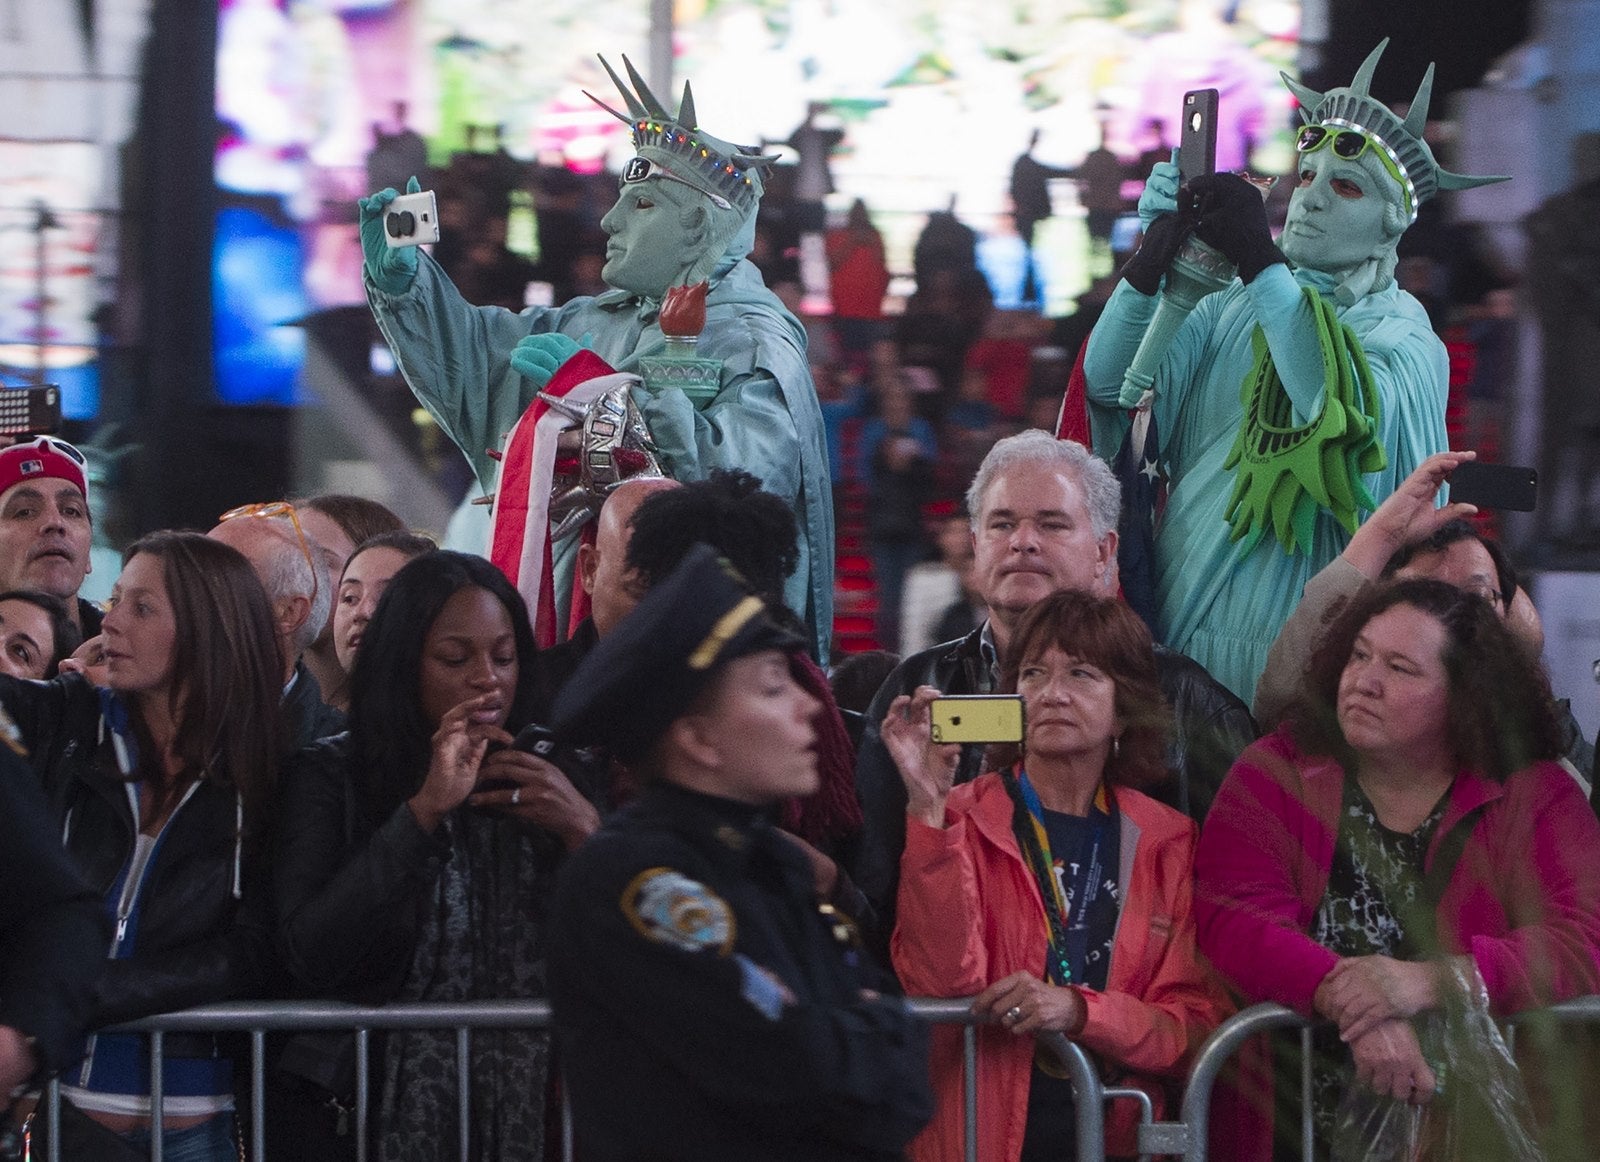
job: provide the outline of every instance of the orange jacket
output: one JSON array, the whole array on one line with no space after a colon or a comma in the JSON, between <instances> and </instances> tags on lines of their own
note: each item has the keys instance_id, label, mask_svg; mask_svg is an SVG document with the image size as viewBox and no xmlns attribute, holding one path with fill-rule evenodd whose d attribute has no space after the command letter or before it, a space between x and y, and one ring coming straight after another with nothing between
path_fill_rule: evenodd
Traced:
<instances>
[{"instance_id":1,"label":"orange jacket","mask_svg":"<svg viewBox=\"0 0 1600 1162\"><path fill-rule=\"evenodd\" d=\"M1233 1009L1198 957L1192 908L1192 863L1198 828L1188 818L1126 787L1113 788L1120 818L1120 909L1105 992L1081 988L1089 1015L1077 1041L1097 1057L1108 1080L1150 1089L1161 1118L1168 1084L1179 1082L1194 1050ZM946 806L946 829L937 830L909 817L892 946L893 963L908 994L941 997L969 996L1017 970L1042 975L1048 941L1043 901L1012 832L1012 802L996 773L953 789ZM978 1124L981 1158L1011 1162L1021 1156L1035 1040L986 1025L978 1029ZM936 1027L930 1063L938 1107L933 1121L909 1148L914 1162L945 1162L962 1157L962 1030ZM1112 1154L1133 1153L1137 1113L1132 1102L1118 1101L1107 1110L1108 1145Z\"/></svg>"}]
</instances>

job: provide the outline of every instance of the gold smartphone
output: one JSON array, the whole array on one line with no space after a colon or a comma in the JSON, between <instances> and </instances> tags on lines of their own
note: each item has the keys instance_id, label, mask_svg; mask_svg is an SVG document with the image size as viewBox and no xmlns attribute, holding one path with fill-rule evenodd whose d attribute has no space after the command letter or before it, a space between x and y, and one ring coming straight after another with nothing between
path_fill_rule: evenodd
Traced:
<instances>
[{"instance_id":1,"label":"gold smartphone","mask_svg":"<svg viewBox=\"0 0 1600 1162\"><path fill-rule=\"evenodd\" d=\"M1016 695L943 696L930 703L931 738L936 743L966 743L981 744L1022 742L1024 735L1024 710L1021 698Z\"/></svg>"}]
</instances>

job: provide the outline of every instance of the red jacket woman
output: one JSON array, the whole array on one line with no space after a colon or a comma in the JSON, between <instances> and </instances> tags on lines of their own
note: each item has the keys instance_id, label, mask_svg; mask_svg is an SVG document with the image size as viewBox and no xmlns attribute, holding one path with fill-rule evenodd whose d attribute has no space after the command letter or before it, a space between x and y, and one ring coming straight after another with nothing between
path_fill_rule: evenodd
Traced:
<instances>
[{"instance_id":1,"label":"red jacket woman","mask_svg":"<svg viewBox=\"0 0 1600 1162\"><path fill-rule=\"evenodd\" d=\"M1035 1064L1035 1032L1061 1032L1095 1055L1112 1081L1147 1088L1160 1112L1195 1049L1228 1011L1227 1002L1199 962L1191 904L1195 824L1126 785L1161 771L1164 715L1148 631L1124 602L1065 590L1034 604L1019 623L1003 671L1004 683L1020 693L1027 716L1024 762L951 789L957 746L934 746L929 739L930 687L894 701L881 729L908 791L908 817L892 952L895 968L910 994L952 997L978 994L972 1009L979 1018L978 1133L982 1157L1006 1162L1056 1156L1070 1138L1076 1099L1045 1063ZM945 1162L963 1157L962 1034L936 1028L931 1064L938 1105L933 1123L911 1146L916 1162ZM1113 1154L1135 1154L1132 1104L1120 1101L1108 1112L1108 1144Z\"/></svg>"},{"instance_id":2,"label":"red jacket woman","mask_svg":"<svg viewBox=\"0 0 1600 1162\"><path fill-rule=\"evenodd\" d=\"M1075 1039L1107 1064L1114 1082L1149 1088L1161 1117L1168 1083L1181 1078L1189 1056L1231 1010L1198 961L1191 905L1195 823L1139 792L1121 786L1113 791L1121 829L1119 881L1125 885L1105 991L1082 990L1088 1017ZM909 818L893 951L894 965L909 995L970 996L1016 971L1038 972L1043 953L1044 903L1012 832L1012 802L994 772L953 790L946 807L949 825L941 832ZM985 1158L1014 1159L1021 1151L1034 1043L991 1024L977 1029L980 1059L978 1125ZM942 1026L934 1030L931 1063L938 1104L935 1120L911 1146L913 1159L959 1159L963 1144L961 1030ZM1111 1153L1135 1153L1133 1105L1121 1101L1110 1106L1107 1122Z\"/></svg>"}]
</instances>

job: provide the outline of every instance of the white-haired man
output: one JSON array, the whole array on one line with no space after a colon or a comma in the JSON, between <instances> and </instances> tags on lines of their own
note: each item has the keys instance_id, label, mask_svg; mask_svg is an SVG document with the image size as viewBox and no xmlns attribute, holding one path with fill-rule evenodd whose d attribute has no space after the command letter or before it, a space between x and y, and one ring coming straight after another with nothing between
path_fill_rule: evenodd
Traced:
<instances>
[{"instance_id":1,"label":"white-haired man","mask_svg":"<svg viewBox=\"0 0 1600 1162\"><path fill-rule=\"evenodd\" d=\"M326 577L321 547L303 530L293 506L285 502L243 505L224 514L208 536L229 545L248 558L270 601L284 664L284 713L291 751L344 730L344 716L323 702L319 686L300 659L327 620L333 594L322 578Z\"/></svg>"}]
</instances>

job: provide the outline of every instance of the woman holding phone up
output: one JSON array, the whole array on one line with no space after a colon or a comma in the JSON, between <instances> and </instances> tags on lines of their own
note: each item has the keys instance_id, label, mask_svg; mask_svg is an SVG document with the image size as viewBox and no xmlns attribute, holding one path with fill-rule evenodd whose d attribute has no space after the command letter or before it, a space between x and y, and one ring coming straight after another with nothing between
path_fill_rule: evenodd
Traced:
<instances>
[{"instance_id":1,"label":"woman holding phone up","mask_svg":"<svg viewBox=\"0 0 1600 1162\"><path fill-rule=\"evenodd\" d=\"M895 970L910 994L953 997L977 994L973 1011L992 1022L979 1030L979 1137L1003 1162L1060 1157L1075 1139L1072 1089L1055 1062L1035 1053L1032 1033L1058 1030L1093 1053L1120 1083L1150 1089L1159 1116L1193 1051L1229 1008L1199 962L1191 910L1194 822L1133 789L1163 777L1166 718L1148 630L1123 602L1065 590L1036 603L1020 620L1003 672L1003 687L1021 695L1028 723L1021 748L974 782L951 788L958 747L932 743L929 706L938 693L926 686L893 702L881 730L909 793L907 832L892 950ZM911 1148L918 1162L962 1157L962 1038L956 1029L936 1028L932 1067L939 1107L933 1123ZM1107 1137L1113 1154L1135 1153L1132 1119L1117 1118L1127 1103L1112 1108Z\"/></svg>"}]
</instances>

